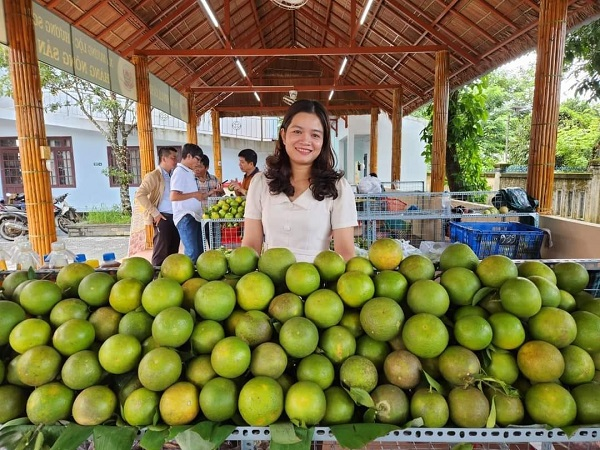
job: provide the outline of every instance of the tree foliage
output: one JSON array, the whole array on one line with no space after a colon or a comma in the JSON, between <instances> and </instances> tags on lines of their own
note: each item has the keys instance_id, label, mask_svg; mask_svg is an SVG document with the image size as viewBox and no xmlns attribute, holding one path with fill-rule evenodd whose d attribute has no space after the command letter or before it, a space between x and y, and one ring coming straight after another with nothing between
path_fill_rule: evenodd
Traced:
<instances>
[{"instance_id":1,"label":"tree foliage","mask_svg":"<svg viewBox=\"0 0 600 450\"><path fill-rule=\"evenodd\" d=\"M451 92L449 100L447 144L446 151L446 178L449 190L453 192L487 190L489 188L483 174L483 161L481 147L481 142L483 135L483 125L487 118L485 89L487 85L487 80L484 76L480 81ZM421 136L426 145L423 153L427 162L431 162L431 157L433 138L433 105L428 105L427 114L430 119Z\"/></svg>"},{"instance_id":2,"label":"tree foliage","mask_svg":"<svg viewBox=\"0 0 600 450\"><path fill-rule=\"evenodd\" d=\"M565 69L570 71L580 80L576 84L576 94L586 96L591 100L595 100L600 101L600 19L593 22L583 26L567 35L565 46Z\"/></svg>"},{"instance_id":3,"label":"tree foliage","mask_svg":"<svg viewBox=\"0 0 600 450\"><path fill-rule=\"evenodd\" d=\"M79 108L87 118L98 130L102 134L113 151L113 158L112 165L104 171L105 175L115 178L119 186L121 205L121 211L126 214L131 214L132 208L129 193L129 185L133 178L128 163L128 138L137 126L134 111L134 101L116 94L77 77L44 64L40 62L40 74L42 89L52 95L54 100L44 105L47 112L55 112L62 107L75 106ZM6 69L0 77L0 94L4 96L12 96L12 86L8 72ZM0 54L0 67L8 68L8 59L6 49L1 49Z\"/></svg>"}]
</instances>

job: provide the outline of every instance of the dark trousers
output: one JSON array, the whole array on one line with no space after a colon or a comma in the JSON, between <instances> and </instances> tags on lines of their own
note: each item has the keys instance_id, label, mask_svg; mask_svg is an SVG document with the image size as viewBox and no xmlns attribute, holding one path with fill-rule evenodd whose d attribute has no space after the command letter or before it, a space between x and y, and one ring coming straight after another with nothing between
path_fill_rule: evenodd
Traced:
<instances>
[{"instance_id":1,"label":"dark trousers","mask_svg":"<svg viewBox=\"0 0 600 450\"><path fill-rule=\"evenodd\" d=\"M154 225L154 234L153 243L152 264L155 266L160 266L166 257L171 254L178 253L180 242L180 238L178 230L173 221L173 214L161 213L165 218L167 220L160 220L158 225Z\"/></svg>"}]
</instances>

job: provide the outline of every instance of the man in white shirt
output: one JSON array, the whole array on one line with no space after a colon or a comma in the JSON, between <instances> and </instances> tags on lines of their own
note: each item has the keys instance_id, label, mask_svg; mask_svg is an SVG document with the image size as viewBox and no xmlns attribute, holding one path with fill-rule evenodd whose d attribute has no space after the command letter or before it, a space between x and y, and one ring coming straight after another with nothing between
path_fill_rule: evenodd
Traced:
<instances>
[{"instance_id":1,"label":"man in white shirt","mask_svg":"<svg viewBox=\"0 0 600 450\"><path fill-rule=\"evenodd\" d=\"M203 155L202 149L196 144L187 143L182 147L181 161L174 170L171 179L171 197L174 222L179 232L184 248L184 253L190 257L195 264L198 257L204 250L201 222L202 212L202 201L215 193L211 192L203 193L198 190L194 171L198 166Z\"/></svg>"}]
</instances>

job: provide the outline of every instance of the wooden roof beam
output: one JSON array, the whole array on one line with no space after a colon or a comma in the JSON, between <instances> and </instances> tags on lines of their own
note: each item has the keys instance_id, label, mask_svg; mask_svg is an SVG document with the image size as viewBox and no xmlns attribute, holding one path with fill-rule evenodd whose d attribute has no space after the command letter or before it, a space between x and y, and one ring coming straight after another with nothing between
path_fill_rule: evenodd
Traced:
<instances>
[{"instance_id":1,"label":"wooden roof beam","mask_svg":"<svg viewBox=\"0 0 600 450\"><path fill-rule=\"evenodd\" d=\"M260 107L255 106L243 107L234 106L230 107L229 106L223 107L215 107L213 108L220 112L237 113L256 112L259 108L261 112L267 112L276 114L281 113L285 113L289 108L289 106ZM345 105L331 105L327 108L329 112L353 110L362 110L370 112L372 105L370 104L347 104Z\"/></svg>"},{"instance_id":2,"label":"wooden roof beam","mask_svg":"<svg viewBox=\"0 0 600 450\"><path fill-rule=\"evenodd\" d=\"M467 48L470 52L475 53L475 51L462 39L455 35L447 36L443 33L435 29L436 28L420 17L411 12L411 11L398 1L394 0L389 0L389 3L394 7L400 11L407 17L429 32L433 36L445 44L456 53L460 55L467 60L476 65L479 61L478 57L472 55L468 52L465 51L460 47L448 40L453 38L461 42L463 46Z\"/></svg>"},{"instance_id":3,"label":"wooden roof beam","mask_svg":"<svg viewBox=\"0 0 600 450\"><path fill-rule=\"evenodd\" d=\"M358 55L381 54L410 53L432 53L443 50L447 50L449 46L443 45L436 45L418 46L406 45L404 46L384 46L362 47L338 48L329 47L315 48L279 48L257 49L233 49L229 48L219 49L144 49L135 51L134 54L154 57L158 56L177 57L245 57L252 56L256 57L265 56L312 56L335 55Z\"/></svg>"},{"instance_id":4,"label":"wooden roof beam","mask_svg":"<svg viewBox=\"0 0 600 450\"><path fill-rule=\"evenodd\" d=\"M179 17L187 11L187 9L194 5L197 5L197 0L187 0L177 6L170 14L147 30L136 39L132 41L130 40L124 42L125 45L120 46L119 49L125 57L131 56L131 55L136 48L150 41L150 39L172 23Z\"/></svg>"},{"instance_id":5,"label":"wooden roof beam","mask_svg":"<svg viewBox=\"0 0 600 450\"><path fill-rule=\"evenodd\" d=\"M266 92L286 92L290 90L294 90L300 92L325 92L333 89L337 91L386 90L399 88L399 85L362 84L363 85L341 85L333 86L331 83L326 85L291 85L269 86L222 86L206 86L189 88L191 92L198 93L220 92L239 93Z\"/></svg>"},{"instance_id":6,"label":"wooden roof beam","mask_svg":"<svg viewBox=\"0 0 600 450\"><path fill-rule=\"evenodd\" d=\"M448 13L452 14L456 16L462 21L466 23L473 28L480 34L484 36L489 40L495 44L499 41L484 29L467 17L458 11L454 9L455 4L460 0L454 0L450 3L446 5L443 0L436 0L436 2L445 8L443 12L436 18L435 23L438 23Z\"/></svg>"},{"instance_id":7,"label":"wooden roof beam","mask_svg":"<svg viewBox=\"0 0 600 450\"><path fill-rule=\"evenodd\" d=\"M517 26L508 18L491 5L485 0L473 0L478 4L486 9L493 15L502 22L509 27L513 29L517 29Z\"/></svg>"}]
</instances>

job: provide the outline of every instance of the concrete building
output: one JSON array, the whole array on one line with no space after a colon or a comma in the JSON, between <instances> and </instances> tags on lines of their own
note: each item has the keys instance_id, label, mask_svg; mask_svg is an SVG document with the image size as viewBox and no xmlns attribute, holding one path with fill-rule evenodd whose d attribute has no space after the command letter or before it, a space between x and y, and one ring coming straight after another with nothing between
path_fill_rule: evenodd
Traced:
<instances>
[{"instance_id":1,"label":"concrete building","mask_svg":"<svg viewBox=\"0 0 600 450\"><path fill-rule=\"evenodd\" d=\"M45 115L46 131L52 150L51 175L53 196L69 192L68 202L78 210L107 209L120 204L118 187L104 172L111 162L111 150L103 136L76 106L69 106ZM274 150L280 119L276 117L221 118L221 147L223 181L241 177L237 154L243 148L252 148L258 153L258 168L264 168L266 157ZM368 171L368 158L370 142L370 116L351 116L348 121L338 120L337 132L333 130L334 144L339 168L345 171L348 180L353 184ZM6 193L22 192L22 185L13 99L0 97L0 191L3 198ZM402 146L402 178L408 181L426 181L426 167L421 153L425 145L420 139L420 133L425 124L424 120L407 117L403 119ZM158 110L153 110L153 135L155 147L184 145L186 138L186 124ZM381 114L378 123L378 160L379 176L382 181L390 181L391 166L391 122L385 114ZM210 113L200 119L198 129L198 142L212 162L210 170L213 174L215 167L213 155ZM131 167L134 178L130 191L132 199L141 178L137 132L133 131L128 140Z\"/></svg>"}]
</instances>

